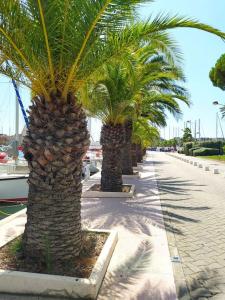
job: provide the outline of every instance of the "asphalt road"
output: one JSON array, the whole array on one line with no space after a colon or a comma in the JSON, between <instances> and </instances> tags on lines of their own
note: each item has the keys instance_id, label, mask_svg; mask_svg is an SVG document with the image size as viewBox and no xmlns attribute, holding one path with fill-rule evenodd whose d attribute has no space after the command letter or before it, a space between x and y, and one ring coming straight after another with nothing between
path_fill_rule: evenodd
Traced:
<instances>
[{"instance_id":1,"label":"asphalt road","mask_svg":"<svg viewBox=\"0 0 225 300\"><path fill-rule=\"evenodd\" d=\"M171 235L174 235L175 245L178 251L178 255L181 261L179 264L183 272L187 286L189 294L184 293L181 286L179 286L181 273L175 273L175 277L177 284L177 288L179 295L179 299L202 299L225 300L225 176L222 174L215 174L211 171L206 171L172 157L165 153L152 152L151 155L155 168L159 191L164 213L164 220L170 242ZM171 256L174 250L170 245ZM222 170L225 167L221 165Z\"/></svg>"}]
</instances>

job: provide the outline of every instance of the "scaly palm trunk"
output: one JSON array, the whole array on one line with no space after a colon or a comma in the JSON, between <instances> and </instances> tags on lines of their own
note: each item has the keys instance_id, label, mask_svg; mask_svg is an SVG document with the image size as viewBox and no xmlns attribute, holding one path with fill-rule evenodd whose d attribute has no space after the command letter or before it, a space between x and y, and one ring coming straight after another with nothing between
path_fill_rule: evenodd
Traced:
<instances>
[{"instance_id":1,"label":"scaly palm trunk","mask_svg":"<svg viewBox=\"0 0 225 300\"><path fill-rule=\"evenodd\" d=\"M73 95L70 93L64 103L60 93L51 96L51 102L47 102L43 97L36 97L30 109L30 126L27 135L24 139L24 148L25 156L28 161L30 171L29 180L29 190L27 210L27 221L23 238L23 249L25 257L32 263L41 262L46 262L47 257L55 267L66 263L79 254L81 245L81 219L80 212L81 208L80 201L82 189L81 179L82 163L82 158L86 151L89 145L89 136L86 125L86 119L85 114Z\"/></svg>"},{"instance_id":2,"label":"scaly palm trunk","mask_svg":"<svg viewBox=\"0 0 225 300\"><path fill-rule=\"evenodd\" d=\"M122 191L122 173L121 162L122 148L124 144L125 135L124 132L124 128L122 125L118 125L112 126L114 125L106 124L108 125L103 125L101 133L101 140L100 140L102 147L103 160L102 164L101 181L101 190L103 191L118 192Z\"/></svg>"},{"instance_id":3,"label":"scaly palm trunk","mask_svg":"<svg viewBox=\"0 0 225 300\"><path fill-rule=\"evenodd\" d=\"M137 162L139 163L143 162L143 150L141 146L141 144L137 144L136 149Z\"/></svg>"},{"instance_id":4,"label":"scaly palm trunk","mask_svg":"<svg viewBox=\"0 0 225 300\"><path fill-rule=\"evenodd\" d=\"M122 174L127 175L133 175L132 160L131 147L132 141L131 143L132 133L132 121L128 121L124 124L125 134L125 142L124 146L122 150Z\"/></svg>"},{"instance_id":5,"label":"scaly palm trunk","mask_svg":"<svg viewBox=\"0 0 225 300\"><path fill-rule=\"evenodd\" d=\"M137 156L136 151L137 147L136 149L136 144L133 143L131 146L132 160L132 165L133 167L137 167Z\"/></svg>"},{"instance_id":6,"label":"scaly palm trunk","mask_svg":"<svg viewBox=\"0 0 225 300\"><path fill-rule=\"evenodd\" d=\"M142 155L144 158L145 154L146 156L147 150L145 147L142 151Z\"/></svg>"}]
</instances>

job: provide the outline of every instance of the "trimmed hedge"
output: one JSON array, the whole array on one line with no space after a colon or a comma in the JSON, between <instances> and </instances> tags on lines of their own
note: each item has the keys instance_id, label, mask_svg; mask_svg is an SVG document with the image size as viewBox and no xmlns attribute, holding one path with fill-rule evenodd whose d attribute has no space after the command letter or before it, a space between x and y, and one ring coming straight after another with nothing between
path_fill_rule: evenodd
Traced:
<instances>
[{"instance_id":1,"label":"trimmed hedge","mask_svg":"<svg viewBox=\"0 0 225 300\"><path fill-rule=\"evenodd\" d=\"M193 155L196 156L203 156L218 155L220 154L220 149L210 148L206 148L202 147L202 148L197 149L193 151Z\"/></svg>"},{"instance_id":2,"label":"trimmed hedge","mask_svg":"<svg viewBox=\"0 0 225 300\"><path fill-rule=\"evenodd\" d=\"M223 154L223 143L220 141L208 141L204 142L200 142L195 145L198 146L202 148L210 148L219 149L220 151L221 152L218 154Z\"/></svg>"},{"instance_id":3,"label":"trimmed hedge","mask_svg":"<svg viewBox=\"0 0 225 300\"><path fill-rule=\"evenodd\" d=\"M206 141L204 142L198 142L197 145L204 148L213 148L220 149L222 146L222 142L220 141Z\"/></svg>"},{"instance_id":4,"label":"trimmed hedge","mask_svg":"<svg viewBox=\"0 0 225 300\"><path fill-rule=\"evenodd\" d=\"M193 151L201 148L202 147L196 146L194 147L189 149L189 155L193 156Z\"/></svg>"},{"instance_id":5,"label":"trimmed hedge","mask_svg":"<svg viewBox=\"0 0 225 300\"><path fill-rule=\"evenodd\" d=\"M184 154L186 155L190 155L189 150L189 149L193 148L194 145L193 142L188 142L184 144Z\"/></svg>"}]
</instances>

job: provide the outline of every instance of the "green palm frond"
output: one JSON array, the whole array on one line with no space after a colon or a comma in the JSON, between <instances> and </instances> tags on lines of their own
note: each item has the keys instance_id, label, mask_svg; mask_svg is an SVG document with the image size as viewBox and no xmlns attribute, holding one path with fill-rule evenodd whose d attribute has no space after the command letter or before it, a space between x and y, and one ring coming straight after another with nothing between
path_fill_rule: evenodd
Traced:
<instances>
[{"instance_id":1,"label":"green palm frond","mask_svg":"<svg viewBox=\"0 0 225 300\"><path fill-rule=\"evenodd\" d=\"M160 138L160 134L157 128L151 125L147 120L143 118L139 118L136 122L133 123L132 142L138 144L142 144L140 145L144 148L149 146L159 139Z\"/></svg>"},{"instance_id":2,"label":"green palm frond","mask_svg":"<svg viewBox=\"0 0 225 300\"><path fill-rule=\"evenodd\" d=\"M30 87L38 94L44 94L47 98L55 89L63 91L65 96L68 91L78 91L83 84L88 79L105 64L122 59L126 60L126 54L136 52L146 43L161 50L171 63L179 59L180 53L175 42L169 36L166 30L181 27L197 28L214 34L222 38L225 37L224 33L207 25L191 19L176 16L160 15L155 18L142 22L137 21L137 8L140 4L152 1L142 0L84 0L80 1L74 0L9 0L0 2L0 53L1 59L0 72ZM10 66L5 65L6 60L10 62Z\"/></svg>"}]
</instances>

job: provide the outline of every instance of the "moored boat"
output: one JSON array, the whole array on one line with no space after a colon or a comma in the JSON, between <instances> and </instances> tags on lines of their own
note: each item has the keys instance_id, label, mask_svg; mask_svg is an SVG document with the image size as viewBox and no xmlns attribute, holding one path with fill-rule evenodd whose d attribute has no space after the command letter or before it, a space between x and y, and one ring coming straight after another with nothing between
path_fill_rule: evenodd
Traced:
<instances>
[{"instance_id":1,"label":"moored boat","mask_svg":"<svg viewBox=\"0 0 225 300\"><path fill-rule=\"evenodd\" d=\"M27 201L28 193L28 185L27 183L28 175L14 174L1 174L0 177L0 202L18 202L22 203Z\"/></svg>"}]
</instances>

